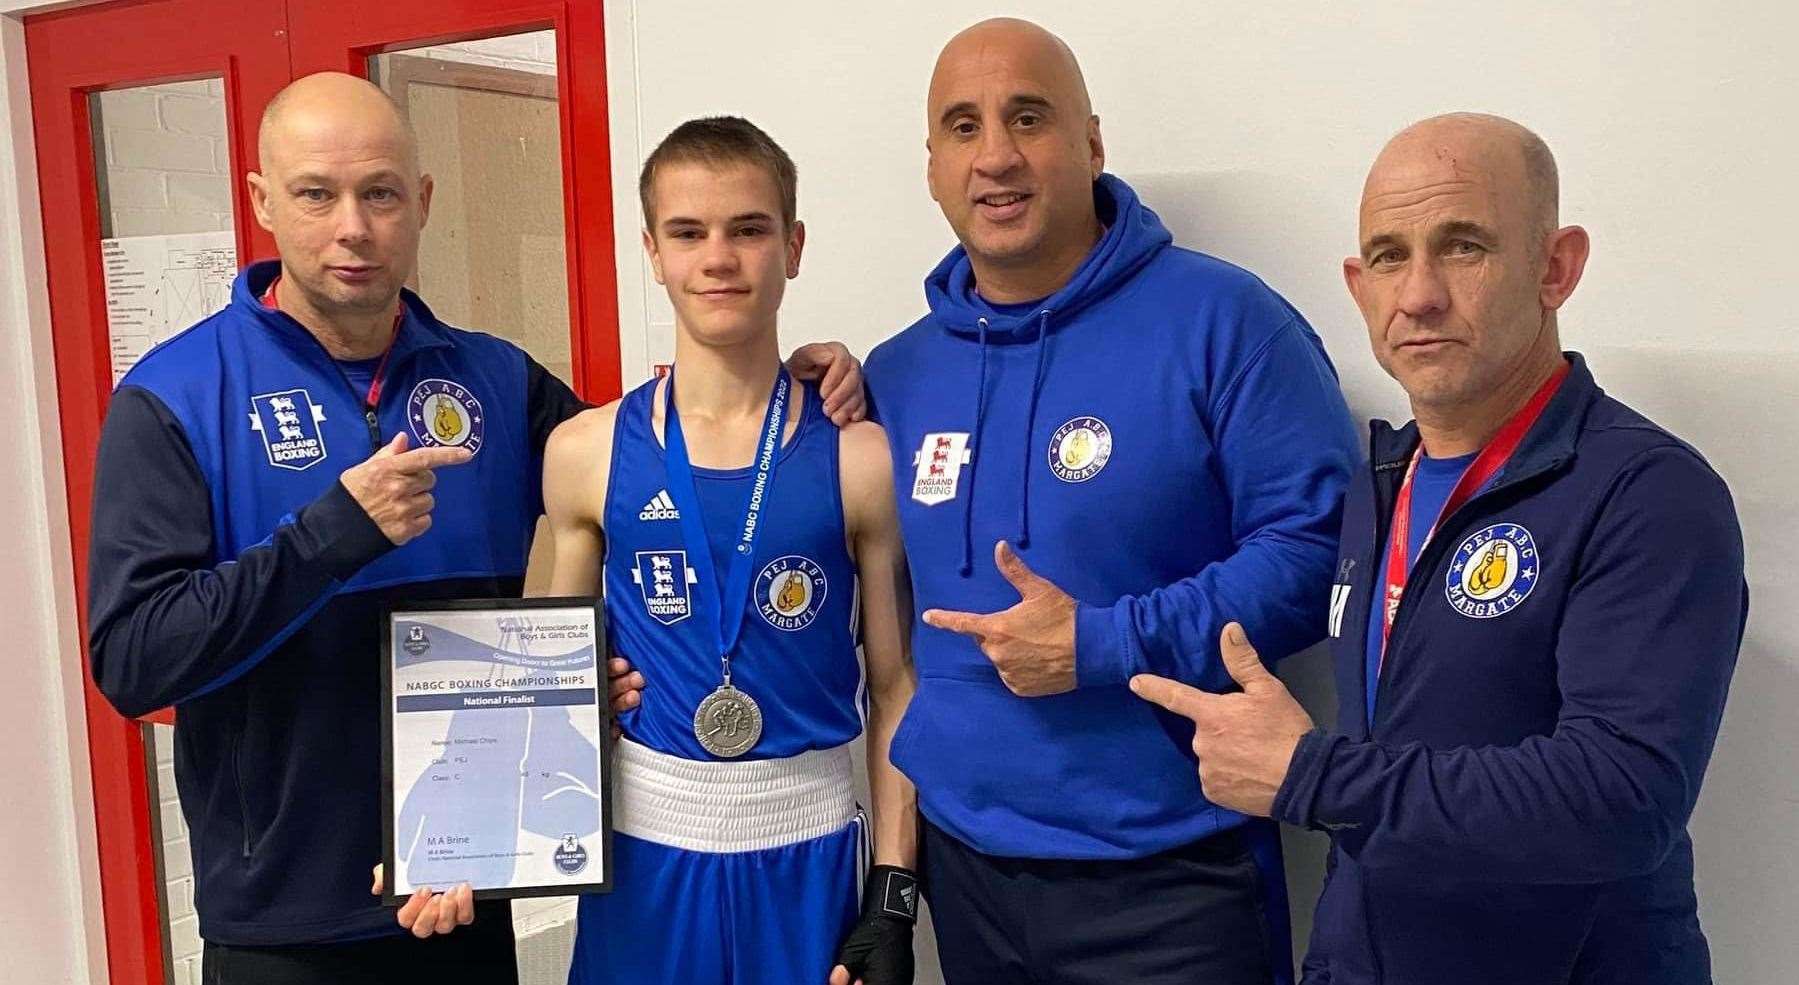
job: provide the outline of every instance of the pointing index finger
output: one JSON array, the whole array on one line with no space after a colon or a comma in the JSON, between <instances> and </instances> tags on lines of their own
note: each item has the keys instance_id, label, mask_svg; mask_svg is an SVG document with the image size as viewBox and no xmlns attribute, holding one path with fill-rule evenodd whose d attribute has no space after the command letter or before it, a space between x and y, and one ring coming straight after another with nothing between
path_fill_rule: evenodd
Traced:
<instances>
[{"instance_id":1,"label":"pointing index finger","mask_svg":"<svg viewBox=\"0 0 1799 985\"><path fill-rule=\"evenodd\" d=\"M1140 697L1160 706L1169 711L1197 722L1203 712L1204 701L1208 696L1204 692L1185 684L1156 675L1140 674L1130 678L1130 689Z\"/></svg>"},{"instance_id":2,"label":"pointing index finger","mask_svg":"<svg viewBox=\"0 0 1799 985\"><path fill-rule=\"evenodd\" d=\"M436 446L415 449L393 456L394 465L403 473L410 473L429 470L466 463L472 459L473 453L463 447Z\"/></svg>"}]
</instances>

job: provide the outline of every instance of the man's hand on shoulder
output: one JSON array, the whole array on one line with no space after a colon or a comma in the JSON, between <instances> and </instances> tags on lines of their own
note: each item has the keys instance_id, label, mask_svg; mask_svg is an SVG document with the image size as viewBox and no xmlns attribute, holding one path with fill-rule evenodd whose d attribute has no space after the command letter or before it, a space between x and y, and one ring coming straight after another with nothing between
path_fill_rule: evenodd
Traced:
<instances>
[{"instance_id":1,"label":"man's hand on shoulder","mask_svg":"<svg viewBox=\"0 0 1799 985\"><path fill-rule=\"evenodd\" d=\"M840 341L801 345L787 360L788 368L798 379L817 382L826 415L839 427L866 419L866 394L861 364Z\"/></svg>"}]
</instances>

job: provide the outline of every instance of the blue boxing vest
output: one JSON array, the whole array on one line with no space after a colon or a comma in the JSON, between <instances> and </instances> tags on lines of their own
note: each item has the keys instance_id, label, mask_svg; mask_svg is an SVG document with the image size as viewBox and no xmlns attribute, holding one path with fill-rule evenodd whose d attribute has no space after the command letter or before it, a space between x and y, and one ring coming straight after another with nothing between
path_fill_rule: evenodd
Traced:
<instances>
[{"instance_id":1,"label":"blue boxing vest","mask_svg":"<svg viewBox=\"0 0 1799 985\"><path fill-rule=\"evenodd\" d=\"M806 386L799 425L784 447L762 514L744 628L731 662L733 684L758 702L763 718L762 739L740 759L780 758L845 744L861 733L864 713L861 670L855 651L859 600L855 568L847 548L839 479L838 431L825 416L816 390ZM621 728L633 740L660 752L695 760L716 760L695 738L692 716L702 700L722 683L721 664L700 592L715 598L720 586L701 583L684 544L678 509L668 489L663 448L651 426L656 380L628 393L618 410L603 527L605 538L604 591L609 637L616 653L629 659L646 679L641 706L620 716ZM715 470L692 469L716 572L728 572L754 469Z\"/></svg>"}]
</instances>

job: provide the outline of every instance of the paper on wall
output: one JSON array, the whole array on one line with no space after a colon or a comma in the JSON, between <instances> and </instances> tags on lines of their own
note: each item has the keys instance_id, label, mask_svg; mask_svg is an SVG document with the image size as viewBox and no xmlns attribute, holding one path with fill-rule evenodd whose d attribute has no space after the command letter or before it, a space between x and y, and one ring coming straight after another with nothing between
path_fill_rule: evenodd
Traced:
<instances>
[{"instance_id":1,"label":"paper on wall","mask_svg":"<svg viewBox=\"0 0 1799 985\"><path fill-rule=\"evenodd\" d=\"M111 238L101 240L113 381L115 385L148 350L226 306L237 270L234 232L227 231Z\"/></svg>"}]
</instances>

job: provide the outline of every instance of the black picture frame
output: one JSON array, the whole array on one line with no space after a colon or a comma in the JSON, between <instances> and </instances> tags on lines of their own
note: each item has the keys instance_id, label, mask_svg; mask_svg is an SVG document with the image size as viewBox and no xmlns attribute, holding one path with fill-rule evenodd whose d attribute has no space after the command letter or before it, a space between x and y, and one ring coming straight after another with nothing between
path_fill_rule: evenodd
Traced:
<instances>
[{"instance_id":1,"label":"black picture frame","mask_svg":"<svg viewBox=\"0 0 1799 985\"><path fill-rule=\"evenodd\" d=\"M381 786L382 832L381 855L387 877L383 880L382 905L395 909L409 898L395 894L396 877L394 750L394 633L396 618L429 617L434 614L480 611L504 612L549 609L587 608L593 610L596 706L599 711L598 769L600 806L600 880L596 882L474 890L475 901L585 895L610 892L613 887L613 816L611 798L612 711L610 706L607 667L609 653L602 600L592 596L558 596L550 597L437 600L384 606L382 611L381 660L382 739Z\"/></svg>"}]
</instances>

